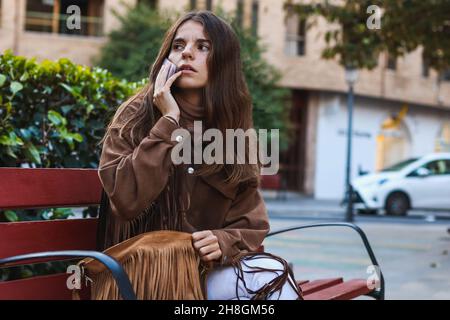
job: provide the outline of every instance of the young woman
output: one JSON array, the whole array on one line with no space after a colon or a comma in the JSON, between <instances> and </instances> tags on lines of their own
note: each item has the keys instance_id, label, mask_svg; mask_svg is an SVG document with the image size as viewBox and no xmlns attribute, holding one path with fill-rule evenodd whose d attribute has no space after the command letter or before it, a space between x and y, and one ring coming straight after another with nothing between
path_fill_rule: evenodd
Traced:
<instances>
[{"instance_id":1,"label":"young woman","mask_svg":"<svg viewBox=\"0 0 450 320\"><path fill-rule=\"evenodd\" d=\"M149 84L133 97L119 107L105 134L99 168L99 175L110 205L107 215L108 223L101 242L103 249L142 232L163 229L179 230L192 233L193 245L201 259L212 266L207 278L207 299L296 299L300 297L294 278L285 261L275 256L255 254L269 230L268 218L264 202L258 190L260 165L250 164L186 164L174 165L171 159L171 150L183 137L172 140L172 133L179 128L185 128L192 133L194 121L202 121L203 128L217 128L225 135L225 129L248 129L253 127L251 99L243 76L238 39L230 26L211 12L202 11L188 13L179 19L167 33L150 74ZM170 77L168 66L163 63L166 58L177 66L177 72Z\"/></svg>"}]
</instances>

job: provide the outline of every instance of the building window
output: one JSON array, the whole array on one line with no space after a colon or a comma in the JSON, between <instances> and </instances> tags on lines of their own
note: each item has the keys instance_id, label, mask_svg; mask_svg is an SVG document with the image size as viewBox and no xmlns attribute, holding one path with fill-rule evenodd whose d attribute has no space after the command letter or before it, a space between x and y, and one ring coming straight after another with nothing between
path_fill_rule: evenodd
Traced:
<instances>
[{"instance_id":1,"label":"building window","mask_svg":"<svg viewBox=\"0 0 450 320\"><path fill-rule=\"evenodd\" d=\"M157 2L159 1L155 0L138 0L138 4L143 4L148 6L153 9L156 9L157 7Z\"/></svg>"},{"instance_id":2,"label":"building window","mask_svg":"<svg viewBox=\"0 0 450 320\"><path fill-rule=\"evenodd\" d=\"M80 0L76 2L75 7L70 7L74 4L74 0L27 0L26 7L25 30L30 31L54 33L85 36L103 36L103 10L104 0ZM75 15L77 10L72 11L72 8L79 9L80 15L78 19Z\"/></svg>"},{"instance_id":3,"label":"building window","mask_svg":"<svg viewBox=\"0 0 450 320\"><path fill-rule=\"evenodd\" d=\"M212 9L212 0L206 0L206 10L207 10L211 11Z\"/></svg>"},{"instance_id":4,"label":"building window","mask_svg":"<svg viewBox=\"0 0 450 320\"><path fill-rule=\"evenodd\" d=\"M388 69L392 70L396 70L397 66L397 58L394 56L387 54L387 58L386 65Z\"/></svg>"},{"instance_id":5,"label":"building window","mask_svg":"<svg viewBox=\"0 0 450 320\"><path fill-rule=\"evenodd\" d=\"M258 0L253 0L252 5L252 22L251 27L252 33L255 37L257 35L258 27L258 20L259 8L259 4Z\"/></svg>"},{"instance_id":6,"label":"building window","mask_svg":"<svg viewBox=\"0 0 450 320\"><path fill-rule=\"evenodd\" d=\"M197 1L195 0L190 0L190 10L196 10L197 8Z\"/></svg>"},{"instance_id":7,"label":"building window","mask_svg":"<svg viewBox=\"0 0 450 320\"><path fill-rule=\"evenodd\" d=\"M236 17L236 24L240 27L242 28L243 27L243 23L244 5L244 1L242 0L237 0Z\"/></svg>"},{"instance_id":8,"label":"building window","mask_svg":"<svg viewBox=\"0 0 450 320\"><path fill-rule=\"evenodd\" d=\"M286 42L285 51L287 55L297 56L301 56L305 55L306 49L306 22L304 19L300 19L298 15L292 14L286 19Z\"/></svg>"}]
</instances>

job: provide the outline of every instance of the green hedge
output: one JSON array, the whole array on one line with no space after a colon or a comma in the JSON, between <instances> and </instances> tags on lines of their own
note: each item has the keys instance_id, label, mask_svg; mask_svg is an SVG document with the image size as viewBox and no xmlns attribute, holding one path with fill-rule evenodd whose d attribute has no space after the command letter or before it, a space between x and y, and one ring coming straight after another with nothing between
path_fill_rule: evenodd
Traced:
<instances>
[{"instance_id":1,"label":"green hedge","mask_svg":"<svg viewBox=\"0 0 450 320\"><path fill-rule=\"evenodd\" d=\"M0 166L16 167L27 165L34 167L64 167L93 168L97 167L100 150L97 145L103 134L108 121L119 104L132 94L143 83L135 83L117 79L104 69L84 67L73 63L67 59L61 59L55 62L46 60L39 63L34 60L14 55L7 50L0 58Z\"/></svg>"}]
</instances>

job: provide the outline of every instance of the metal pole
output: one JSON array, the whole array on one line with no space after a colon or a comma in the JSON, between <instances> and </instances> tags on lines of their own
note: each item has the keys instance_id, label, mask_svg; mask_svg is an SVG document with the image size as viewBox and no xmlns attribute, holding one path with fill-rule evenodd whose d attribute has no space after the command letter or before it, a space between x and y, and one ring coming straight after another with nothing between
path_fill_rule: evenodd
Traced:
<instances>
[{"instance_id":1,"label":"metal pole","mask_svg":"<svg viewBox=\"0 0 450 320\"><path fill-rule=\"evenodd\" d=\"M348 94L348 119L347 142L347 148L346 171L346 177L347 199L347 207L345 220L348 222L353 222L353 198L352 194L353 192L351 182L351 165L352 145L353 123L353 84L350 84Z\"/></svg>"}]
</instances>

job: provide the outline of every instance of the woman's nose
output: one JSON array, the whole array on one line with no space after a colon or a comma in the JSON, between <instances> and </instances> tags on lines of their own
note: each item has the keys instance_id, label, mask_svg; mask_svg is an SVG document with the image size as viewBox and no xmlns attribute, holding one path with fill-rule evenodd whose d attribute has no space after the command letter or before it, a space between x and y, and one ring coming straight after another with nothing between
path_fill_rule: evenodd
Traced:
<instances>
[{"instance_id":1,"label":"woman's nose","mask_svg":"<svg viewBox=\"0 0 450 320\"><path fill-rule=\"evenodd\" d=\"M185 59L189 58L192 59L193 57L192 49L191 46L186 46L182 53L182 58Z\"/></svg>"}]
</instances>

